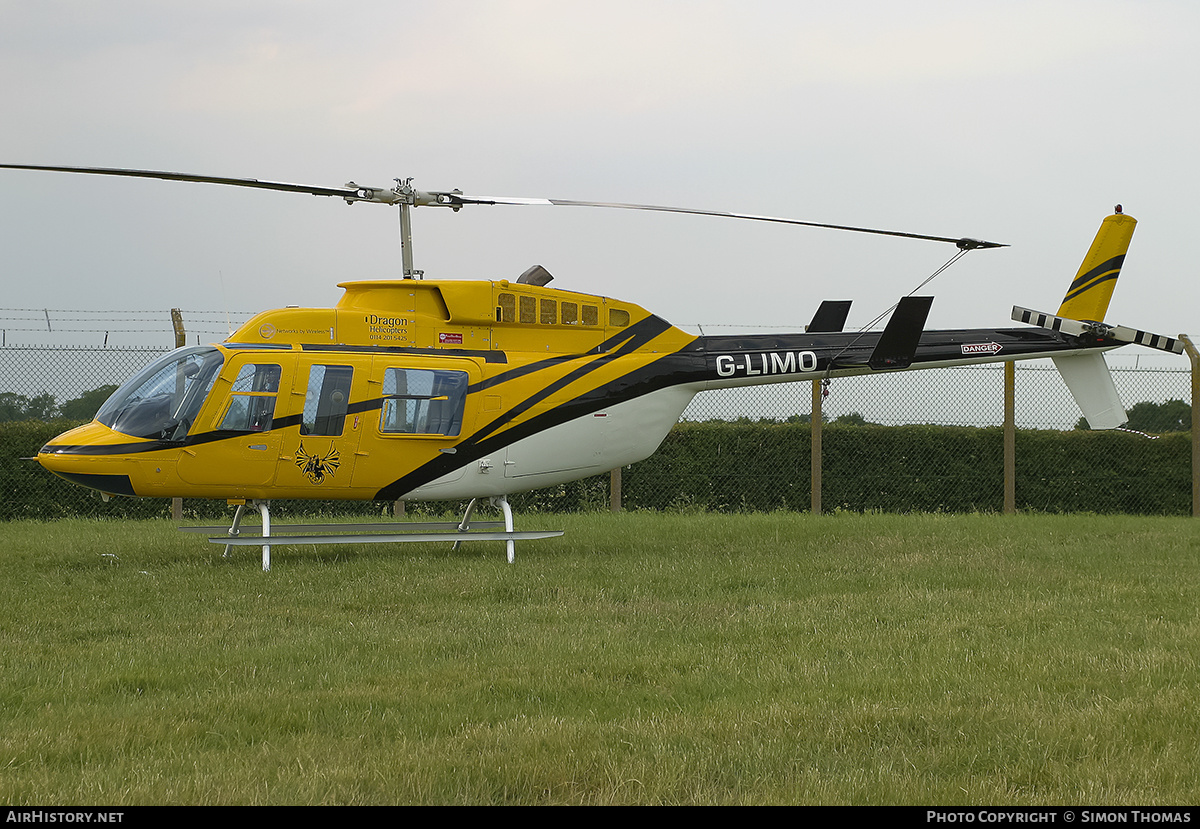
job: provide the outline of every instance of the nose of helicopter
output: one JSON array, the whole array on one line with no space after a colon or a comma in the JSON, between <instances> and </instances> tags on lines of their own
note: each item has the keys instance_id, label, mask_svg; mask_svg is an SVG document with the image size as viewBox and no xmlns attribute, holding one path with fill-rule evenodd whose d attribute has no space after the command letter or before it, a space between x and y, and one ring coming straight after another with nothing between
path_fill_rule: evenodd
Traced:
<instances>
[{"instance_id":1,"label":"nose of helicopter","mask_svg":"<svg viewBox=\"0 0 1200 829\"><path fill-rule=\"evenodd\" d=\"M73 483L114 495L136 495L130 475L133 462L129 455L129 439L94 421L56 436L39 450L36 458L40 465L48 471Z\"/></svg>"}]
</instances>

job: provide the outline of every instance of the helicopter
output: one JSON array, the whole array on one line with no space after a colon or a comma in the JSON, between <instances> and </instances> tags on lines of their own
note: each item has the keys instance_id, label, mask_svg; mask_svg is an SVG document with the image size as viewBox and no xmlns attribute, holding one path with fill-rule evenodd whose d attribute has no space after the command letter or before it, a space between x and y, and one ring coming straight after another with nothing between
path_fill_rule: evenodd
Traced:
<instances>
[{"instance_id":1,"label":"helicopter","mask_svg":"<svg viewBox=\"0 0 1200 829\"><path fill-rule=\"evenodd\" d=\"M1051 357L1092 429L1118 428L1127 418L1103 357L1105 351L1131 343L1182 354L1181 340L1103 322L1137 222L1118 206L1102 223L1056 314L1014 306L1011 317L1023 327L924 330L933 296L900 298L882 331L845 331L851 301L824 300L803 333L693 336L631 301L549 287L550 272L536 264L514 280L433 280L413 267L411 211L418 206L459 210L472 205L543 205L664 211L912 238L956 245L958 253L1004 246L1000 243L728 212L634 204L506 197L470 197L459 191L419 191L405 178L391 187L324 187L147 170L3 164L0 168L148 178L288 191L398 207L404 273L400 279L341 282L343 295L334 308L285 308L259 312L221 343L183 347L160 357L119 387L89 423L53 438L36 454L40 465L62 478L112 496L224 499L236 509L230 527L181 528L222 533L208 540L226 546L261 546L263 569L269 571L271 545L451 540L503 540L511 564L516 541L557 536L562 532L516 532L508 495L603 473L645 459L657 449L695 394L705 390L883 372ZM461 522L291 525L284 534L271 534L270 501L281 499L469 501ZM483 499L500 508L504 523L472 521ZM242 535L241 521L248 507L258 508L261 532Z\"/></svg>"}]
</instances>

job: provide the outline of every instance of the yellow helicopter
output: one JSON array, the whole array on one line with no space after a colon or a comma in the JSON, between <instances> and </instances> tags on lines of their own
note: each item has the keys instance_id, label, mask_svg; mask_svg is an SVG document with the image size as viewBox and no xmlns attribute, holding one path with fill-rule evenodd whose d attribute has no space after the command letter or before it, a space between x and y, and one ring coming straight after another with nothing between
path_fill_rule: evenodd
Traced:
<instances>
[{"instance_id":1,"label":"yellow helicopter","mask_svg":"<svg viewBox=\"0 0 1200 829\"><path fill-rule=\"evenodd\" d=\"M583 206L690 213L951 242L963 253L998 243L733 213L620 203L466 196L459 191L424 192L401 180L393 187L323 187L144 170L7 165L0 168L141 177L289 191L399 207L404 279L341 282L345 294L334 308L287 308L260 312L222 343L181 348L161 357L117 389L90 423L51 439L36 456L46 470L107 495L225 499L237 506L231 526L213 543L263 546L263 570L269 569L271 545L446 540L504 540L511 563L516 540L552 537L560 532L515 532L507 495L591 476L642 460L655 451L697 391L887 371L1052 357L1093 429L1117 428L1127 420L1102 353L1130 342L1181 354L1182 342L1102 322L1137 221L1119 210L1105 219L1056 315L1014 307L1018 328L923 330L933 297L907 296L898 303L883 331L844 332L850 301L824 301L803 333L735 336L692 336L631 302L547 287L551 274L535 265L514 281L429 281L413 268L410 211L417 206L520 205ZM469 500L462 522L292 526L282 535L271 533L269 503L281 499ZM471 521L479 499L489 499L502 511L504 523ZM263 520L260 534L243 537L240 523L247 505L256 506Z\"/></svg>"}]
</instances>

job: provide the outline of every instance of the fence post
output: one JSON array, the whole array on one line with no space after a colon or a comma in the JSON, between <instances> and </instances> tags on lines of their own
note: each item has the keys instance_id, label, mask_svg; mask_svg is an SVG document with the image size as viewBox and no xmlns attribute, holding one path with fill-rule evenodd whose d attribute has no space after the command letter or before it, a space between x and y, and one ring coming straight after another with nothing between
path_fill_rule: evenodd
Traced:
<instances>
[{"instance_id":1,"label":"fence post","mask_svg":"<svg viewBox=\"0 0 1200 829\"><path fill-rule=\"evenodd\" d=\"M622 508L622 481L621 468L619 467L610 471L610 510L615 513L621 512Z\"/></svg>"},{"instance_id":2,"label":"fence post","mask_svg":"<svg viewBox=\"0 0 1200 829\"><path fill-rule=\"evenodd\" d=\"M175 348L182 348L186 343L186 335L183 322L181 310L173 308L170 313L174 332ZM172 498L172 519L177 522L182 520L183 514L181 498Z\"/></svg>"},{"instance_id":3,"label":"fence post","mask_svg":"<svg viewBox=\"0 0 1200 829\"><path fill-rule=\"evenodd\" d=\"M1191 369L1191 439L1192 461L1192 509L1194 517L1200 517L1200 424L1196 415L1200 409L1200 351L1187 334L1181 334L1179 339L1183 342L1190 361Z\"/></svg>"},{"instance_id":4,"label":"fence post","mask_svg":"<svg viewBox=\"0 0 1200 829\"><path fill-rule=\"evenodd\" d=\"M174 333L175 343L176 348L183 347L186 343L186 335L182 317L182 313L180 309L171 309L171 316Z\"/></svg>"},{"instance_id":5,"label":"fence post","mask_svg":"<svg viewBox=\"0 0 1200 829\"><path fill-rule=\"evenodd\" d=\"M822 445L822 428L823 424L822 407L822 380L812 380L812 402L810 423L811 441L811 510L814 515L820 514L822 510L821 494L822 484Z\"/></svg>"},{"instance_id":6,"label":"fence post","mask_svg":"<svg viewBox=\"0 0 1200 829\"><path fill-rule=\"evenodd\" d=\"M1005 514L1012 514L1016 512L1015 505L1015 362L1010 360L1004 363L1004 407L1003 452L1004 500L1003 510Z\"/></svg>"}]
</instances>

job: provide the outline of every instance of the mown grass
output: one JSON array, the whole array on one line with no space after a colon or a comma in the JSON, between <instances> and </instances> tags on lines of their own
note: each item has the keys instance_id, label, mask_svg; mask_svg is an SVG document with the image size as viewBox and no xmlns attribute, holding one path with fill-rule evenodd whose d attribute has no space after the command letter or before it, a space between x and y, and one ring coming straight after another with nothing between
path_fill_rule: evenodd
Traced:
<instances>
[{"instance_id":1,"label":"mown grass","mask_svg":"<svg viewBox=\"0 0 1200 829\"><path fill-rule=\"evenodd\" d=\"M0 566L0 797L7 804L712 803L933 804L1186 804L1200 801L1200 562L1200 521L1102 516L684 515L600 514L521 517L520 529L565 528L565 538L518 544L516 565L505 564L502 544L275 548L271 573L262 573L255 548L223 560L220 548L162 522L6 523Z\"/></svg>"}]
</instances>

